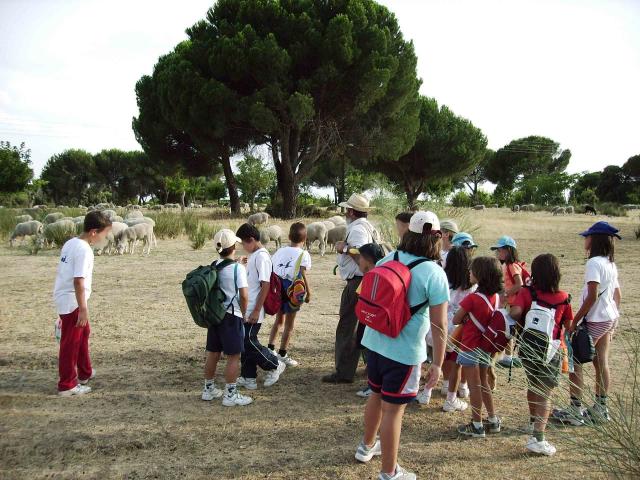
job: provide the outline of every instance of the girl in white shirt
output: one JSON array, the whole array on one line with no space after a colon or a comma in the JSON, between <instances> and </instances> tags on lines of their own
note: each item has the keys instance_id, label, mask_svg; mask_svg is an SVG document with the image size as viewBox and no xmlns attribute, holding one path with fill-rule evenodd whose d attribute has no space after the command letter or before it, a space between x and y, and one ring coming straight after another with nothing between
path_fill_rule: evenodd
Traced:
<instances>
[{"instance_id":1,"label":"girl in white shirt","mask_svg":"<svg viewBox=\"0 0 640 480\"><path fill-rule=\"evenodd\" d=\"M603 221L594 224L587 231L580 233L584 238L584 246L589 258L586 264L582 303L569 329L570 333L574 332L578 323L584 320L595 344L596 355L593 361L596 375L596 403L586 414L594 420L605 421L609 419L607 404L607 394L610 382L610 377L608 360L611 337L619 316L618 310L621 298L617 269L614 261L615 237L619 238L618 229ZM581 394L583 382L582 365L574 364L574 372L571 376L571 405L577 417L582 418Z\"/></svg>"}]
</instances>

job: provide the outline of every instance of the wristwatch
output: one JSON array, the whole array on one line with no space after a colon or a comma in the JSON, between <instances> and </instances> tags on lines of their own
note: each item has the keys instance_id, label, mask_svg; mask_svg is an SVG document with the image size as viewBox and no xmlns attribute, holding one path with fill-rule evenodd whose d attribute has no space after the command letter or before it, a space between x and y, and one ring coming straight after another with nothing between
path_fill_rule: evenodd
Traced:
<instances>
[{"instance_id":1,"label":"wristwatch","mask_svg":"<svg viewBox=\"0 0 640 480\"><path fill-rule=\"evenodd\" d=\"M348 244L345 244L345 245L342 251L343 254L347 254L349 250L349 248Z\"/></svg>"}]
</instances>

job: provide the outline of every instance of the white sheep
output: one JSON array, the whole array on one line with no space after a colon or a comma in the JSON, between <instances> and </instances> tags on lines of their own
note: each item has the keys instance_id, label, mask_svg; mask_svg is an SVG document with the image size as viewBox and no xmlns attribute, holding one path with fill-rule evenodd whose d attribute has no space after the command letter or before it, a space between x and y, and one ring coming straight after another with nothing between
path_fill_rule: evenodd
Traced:
<instances>
[{"instance_id":1,"label":"white sheep","mask_svg":"<svg viewBox=\"0 0 640 480\"><path fill-rule=\"evenodd\" d=\"M272 225L262 229L260 229L260 241L266 248L270 241L275 241L276 245L276 248L280 248L282 244L283 230L277 225Z\"/></svg>"},{"instance_id":2,"label":"white sheep","mask_svg":"<svg viewBox=\"0 0 640 480\"><path fill-rule=\"evenodd\" d=\"M135 252L135 248L139 240L143 240L143 250L142 252L144 256L145 246L147 249L147 254L149 254L151 250L151 245L154 239L153 226L146 223L140 223L135 225L134 225L127 228L121 232L117 245L118 254L122 255L127 250L132 256Z\"/></svg>"},{"instance_id":3,"label":"white sheep","mask_svg":"<svg viewBox=\"0 0 640 480\"><path fill-rule=\"evenodd\" d=\"M346 225L346 221L345 217L336 215L328 219L327 221L333 222L335 226Z\"/></svg>"},{"instance_id":4,"label":"white sheep","mask_svg":"<svg viewBox=\"0 0 640 480\"><path fill-rule=\"evenodd\" d=\"M569 214L574 214L575 212L574 206L570 206L572 205L565 207L566 213Z\"/></svg>"},{"instance_id":5,"label":"white sheep","mask_svg":"<svg viewBox=\"0 0 640 480\"><path fill-rule=\"evenodd\" d=\"M474 210L483 211L486 209L485 205L481 204L477 204L479 205L474 205L473 208Z\"/></svg>"},{"instance_id":6,"label":"white sheep","mask_svg":"<svg viewBox=\"0 0 640 480\"><path fill-rule=\"evenodd\" d=\"M72 219L62 219L55 222L45 225L43 229L44 241L45 245L52 246L55 244L56 237L63 236L74 237L77 232L77 228ZM62 247L62 245L57 245L58 247Z\"/></svg>"},{"instance_id":7,"label":"white sheep","mask_svg":"<svg viewBox=\"0 0 640 480\"><path fill-rule=\"evenodd\" d=\"M22 215L19 215L15 217L16 221L16 224L21 223L23 223L34 220L32 219L34 218L30 215L26 214Z\"/></svg>"},{"instance_id":8,"label":"white sheep","mask_svg":"<svg viewBox=\"0 0 640 480\"><path fill-rule=\"evenodd\" d=\"M555 215L560 215L560 214L564 215L566 212L566 211L565 207L557 206L554 209L553 207L552 214Z\"/></svg>"},{"instance_id":9,"label":"white sheep","mask_svg":"<svg viewBox=\"0 0 640 480\"><path fill-rule=\"evenodd\" d=\"M264 224L264 225L268 224L269 220L270 217L268 213L264 212L259 212L249 216L247 219L247 223L248 223L255 226Z\"/></svg>"},{"instance_id":10,"label":"white sheep","mask_svg":"<svg viewBox=\"0 0 640 480\"><path fill-rule=\"evenodd\" d=\"M512 211L515 212L520 212L520 205L515 204L514 206L513 204Z\"/></svg>"},{"instance_id":11,"label":"white sheep","mask_svg":"<svg viewBox=\"0 0 640 480\"><path fill-rule=\"evenodd\" d=\"M307 235L306 248L310 251L312 245L317 241L319 242L319 249L321 256L324 256L326 247L327 239L328 232L326 227L323 223L319 222L313 222L307 226Z\"/></svg>"},{"instance_id":12,"label":"white sheep","mask_svg":"<svg viewBox=\"0 0 640 480\"><path fill-rule=\"evenodd\" d=\"M33 220L24 222L17 224L10 238L10 246L13 247L15 241L19 236L23 242L26 235L27 236L38 235L42 233L43 229L43 224L38 221Z\"/></svg>"},{"instance_id":13,"label":"white sheep","mask_svg":"<svg viewBox=\"0 0 640 480\"><path fill-rule=\"evenodd\" d=\"M334 250L337 242L341 241L345 241L346 237L346 232L347 228L346 225L339 225L329 230L327 236L327 243L330 247L332 252Z\"/></svg>"},{"instance_id":14,"label":"white sheep","mask_svg":"<svg viewBox=\"0 0 640 480\"><path fill-rule=\"evenodd\" d=\"M164 209L163 205L152 205L150 208L150 210L155 210L162 211Z\"/></svg>"},{"instance_id":15,"label":"white sheep","mask_svg":"<svg viewBox=\"0 0 640 480\"><path fill-rule=\"evenodd\" d=\"M130 211L126 214L125 219L127 220L139 218L143 218L144 215L143 214L140 210L134 210Z\"/></svg>"},{"instance_id":16,"label":"white sheep","mask_svg":"<svg viewBox=\"0 0 640 480\"><path fill-rule=\"evenodd\" d=\"M112 222L111 229L103 241L99 243L94 245L95 254L100 255L103 253L111 254L116 252L117 244L119 239L122 232L128 228L127 224L120 222Z\"/></svg>"},{"instance_id":17,"label":"white sheep","mask_svg":"<svg viewBox=\"0 0 640 480\"><path fill-rule=\"evenodd\" d=\"M155 228L155 221L151 218L147 217L143 217L141 218L137 218L126 220L123 222L129 226L132 226L143 223L148 224ZM153 240L153 246L157 248L157 239L155 235L155 233L153 233L152 242Z\"/></svg>"},{"instance_id":18,"label":"white sheep","mask_svg":"<svg viewBox=\"0 0 640 480\"><path fill-rule=\"evenodd\" d=\"M323 223L326 227L328 231L336 227L335 223L331 221L328 220L320 222Z\"/></svg>"},{"instance_id":19,"label":"white sheep","mask_svg":"<svg viewBox=\"0 0 640 480\"><path fill-rule=\"evenodd\" d=\"M44 224L50 224L55 222L63 218L64 214L59 212L55 212L46 215L43 221Z\"/></svg>"},{"instance_id":20,"label":"white sheep","mask_svg":"<svg viewBox=\"0 0 640 480\"><path fill-rule=\"evenodd\" d=\"M112 221L113 221L113 218L117 216L117 214L115 210L111 209L104 209L106 210L102 210L103 215L104 215Z\"/></svg>"}]
</instances>

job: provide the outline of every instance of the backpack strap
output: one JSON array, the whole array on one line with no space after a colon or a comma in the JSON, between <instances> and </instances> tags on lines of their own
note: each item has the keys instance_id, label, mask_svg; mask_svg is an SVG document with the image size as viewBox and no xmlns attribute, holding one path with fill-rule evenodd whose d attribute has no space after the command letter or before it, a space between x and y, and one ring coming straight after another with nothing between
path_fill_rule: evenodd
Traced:
<instances>
[{"instance_id":1,"label":"backpack strap","mask_svg":"<svg viewBox=\"0 0 640 480\"><path fill-rule=\"evenodd\" d=\"M471 312L468 312L468 314L470 318L478 330L482 333L483 333L487 330Z\"/></svg>"},{"instance_id":2,"label":"backpack strap","mask_svg":"<svg viewBox=\"0 0 640 480\"><path fill-rule=\"evenodd\" d=\"M235 315L235 307L233 303L237 296L238 296L239 290L237 282L238 271L239 265L236 263L234 267L234 277L235 293L225 310L229 308L231 306L232 310L232 314Z\"/></svg>"},{"instance_id":3,"label":"backpack strap","mask_svg":"<svg viewBox=\"0 0 640 480\"><path fill-rule=\"evenodd\" d=\"M303 251L299 256L297 260L294 268L293 279L294 280L296 279L300 271L303 258L305 252ZM273 269L273 264L272 267Z\"/></svg>"},{"instance_id":4,"label":"backpack strap","mask_svg":"<svg viewBox=\"0 0 640 480\"><path fill-rule=\"evenodd\" d=\"M473 293L481 298L482 298L489 307L492 312L492 313L499 308L499 297L496 296L495 306L491 304L491 303L485 295L479 292L475 292Z\"/></svg>"}]
</instances>

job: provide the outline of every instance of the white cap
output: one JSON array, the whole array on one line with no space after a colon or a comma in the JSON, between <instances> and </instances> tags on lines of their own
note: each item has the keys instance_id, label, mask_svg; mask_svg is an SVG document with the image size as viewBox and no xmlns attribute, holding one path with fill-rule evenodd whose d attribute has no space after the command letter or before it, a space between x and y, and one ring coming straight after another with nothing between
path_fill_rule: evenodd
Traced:
<instances>
[{"instance_id":1,"label":"white cap","mask_svg":"<svg viewBox=\"0 0 640 480\"><path fill-rule=\"evenodd\" d=\"M416 233L423 234L423 228L425 224L430 224L432 230L440 230L440 223L438 218L433 212L427 211L419 211L414 213L410 220L409 227L409 231Z\"/></svg>"},{"instance_id":2,"label":"white cap","mask_svg":"<svg viewBox=\"0 0 640 480\"><path fill-rule=\"evenodd\" d=\"M233 246L237 243L241 243L241 239L237 237L235 233L228 229L222 229L216 233L213 240L215 248L218 253L222 252L225 249L229 248Z\"/></svg>"}]
</instances>

